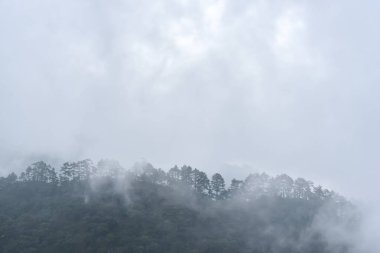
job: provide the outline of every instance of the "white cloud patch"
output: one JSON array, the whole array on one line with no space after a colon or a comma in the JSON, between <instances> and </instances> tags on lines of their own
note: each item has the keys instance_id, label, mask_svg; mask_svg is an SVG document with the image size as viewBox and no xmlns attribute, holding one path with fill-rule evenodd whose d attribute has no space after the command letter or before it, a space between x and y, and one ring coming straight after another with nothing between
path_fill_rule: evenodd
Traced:
<instances>
[{"instance_id":1,"label":"white cloud patch","mask_svg":"<svg viewBox=\"0 0 380 253\"><path fill-rule=\"evenodd\" d=\"M245 175L249 166L253 170L270 170L308 177L334 187L344 193L359 196L374 195L369 183L379 176L376 169L379 159L376 153L379 142L377 112L377 82L379 78L376 56L379 39L374 25L378 18L371 4L356 4L352 1L325 4L316 2L223 0L195 1L54 1L0 1L0 163L5 174L10 168L21 167L24 162L47 157L55 161L108 157L118 159L127 166L142 158L162 167L185 163L210 171L235 168L237 177ZM353 183L363 176L360 190L352 189ZM233 164L243 164L241 171Z\"/></svg>"}]
</instances>

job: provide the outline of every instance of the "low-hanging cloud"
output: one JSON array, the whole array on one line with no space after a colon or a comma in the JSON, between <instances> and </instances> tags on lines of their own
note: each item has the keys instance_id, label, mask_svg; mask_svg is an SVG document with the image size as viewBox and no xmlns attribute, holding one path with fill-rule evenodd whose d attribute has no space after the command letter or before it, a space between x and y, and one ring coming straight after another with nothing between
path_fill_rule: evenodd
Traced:
<instances>
[{"instance_id":1,"label":"low-hanging cloud","mask_svg":"<svg viewBox=\"0 0 380 253\"><path fill-rule=\"evenodd\" d=\"M127 166L144 157L157 166L168 167L174 164L189 164L211 171L219 170L227 175L241 177L251 169L285 172L314 179L356 198L379 200L372 188L379 174L376 168L379 161L377 153L379 139L378 98L378 46L376 2L337 1L328 3L305 1L185 1L47 1L12 1L2 0L0 4L0 159L2 175L35 159L48 159L58 164L66 160L108 157L117 159Z\"/></svg>"}]
</instances>

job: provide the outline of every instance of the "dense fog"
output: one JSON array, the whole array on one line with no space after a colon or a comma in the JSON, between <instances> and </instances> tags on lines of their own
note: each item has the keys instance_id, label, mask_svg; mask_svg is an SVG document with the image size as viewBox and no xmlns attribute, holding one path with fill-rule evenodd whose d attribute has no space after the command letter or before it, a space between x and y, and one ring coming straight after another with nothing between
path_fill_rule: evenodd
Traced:
<instances>
[{"instance_id":1,"label":"dense fog","mask_svg":"<svg viewBox=\"0 0 380 253\"><path fill-rule=\"evenodd\" d=\"M378 47L380 37L377 30L379 2L373 1L338 1L330 2L283 0L254 1L238 0L167 0L148 1L114 0L109 1L71 0L64 1L48 0L0 0L0 176L5 178L13 171L19 176L29 165L42 160L59 170L64 162L91 158L95 161L105 158L118 160L124 168L131 169L137 161L148 161L158 168L170 169L174 164L190 164L210 175L221 173L228 183L234 178L245 179L249 174L288 175L295 179L299 177L309 179L344 196L361 211L361 226L354 240L366 252L379 252L380 198L375 189L380 173L378 169L379 122ZM332 230L332 234L345 232Z\"/></svg>"}]
</instances>

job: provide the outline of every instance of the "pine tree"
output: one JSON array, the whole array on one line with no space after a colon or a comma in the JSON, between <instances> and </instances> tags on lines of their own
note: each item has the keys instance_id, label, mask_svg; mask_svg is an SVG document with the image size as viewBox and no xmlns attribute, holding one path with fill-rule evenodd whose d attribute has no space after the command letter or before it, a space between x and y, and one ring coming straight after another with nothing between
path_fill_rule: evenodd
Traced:
<instances>
[{"instance_id":1,"label":"pine tree","mask_svg":"<svg viewBox=\"0 0 380 253\"><path fill-rule=\"evenodd\" d=\"M217 173L212 176L211 187L211 193L212 197L216 200L220 200L225 198L226 194L225 187L225 182L221 174Z\"/></svg>"}]
</instances>

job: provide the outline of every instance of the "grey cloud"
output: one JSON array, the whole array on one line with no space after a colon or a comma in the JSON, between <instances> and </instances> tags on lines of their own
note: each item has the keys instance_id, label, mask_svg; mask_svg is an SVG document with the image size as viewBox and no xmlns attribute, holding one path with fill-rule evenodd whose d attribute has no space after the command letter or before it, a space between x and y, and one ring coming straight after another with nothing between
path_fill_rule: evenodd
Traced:
<instances>
[{"instance_id":1,"label":"grey cloud","mask_svg":"<svg viewBox=\"0 0 380 253\"><path fill-rule=\"evenodd\" d=\"M0 158L4 174L11 168L20 167L31 160L48 157L53 161L108 157L118 159L127 167L143 157L156 165L166 168L174 164L189 164L213 172L217 170L243 177L250 170L266 170L304 176L333 187L350 196L362 198L375 197L372 186L379 175L376 169L379 159L376 153L379 141L378 129L377 74L377 47L379 39L375 25L378 20L374 1L363 3L352 1L328 3L305 1L153 1L39 1L0 1L0 117Z\"/></svg>"}]
</instances>

